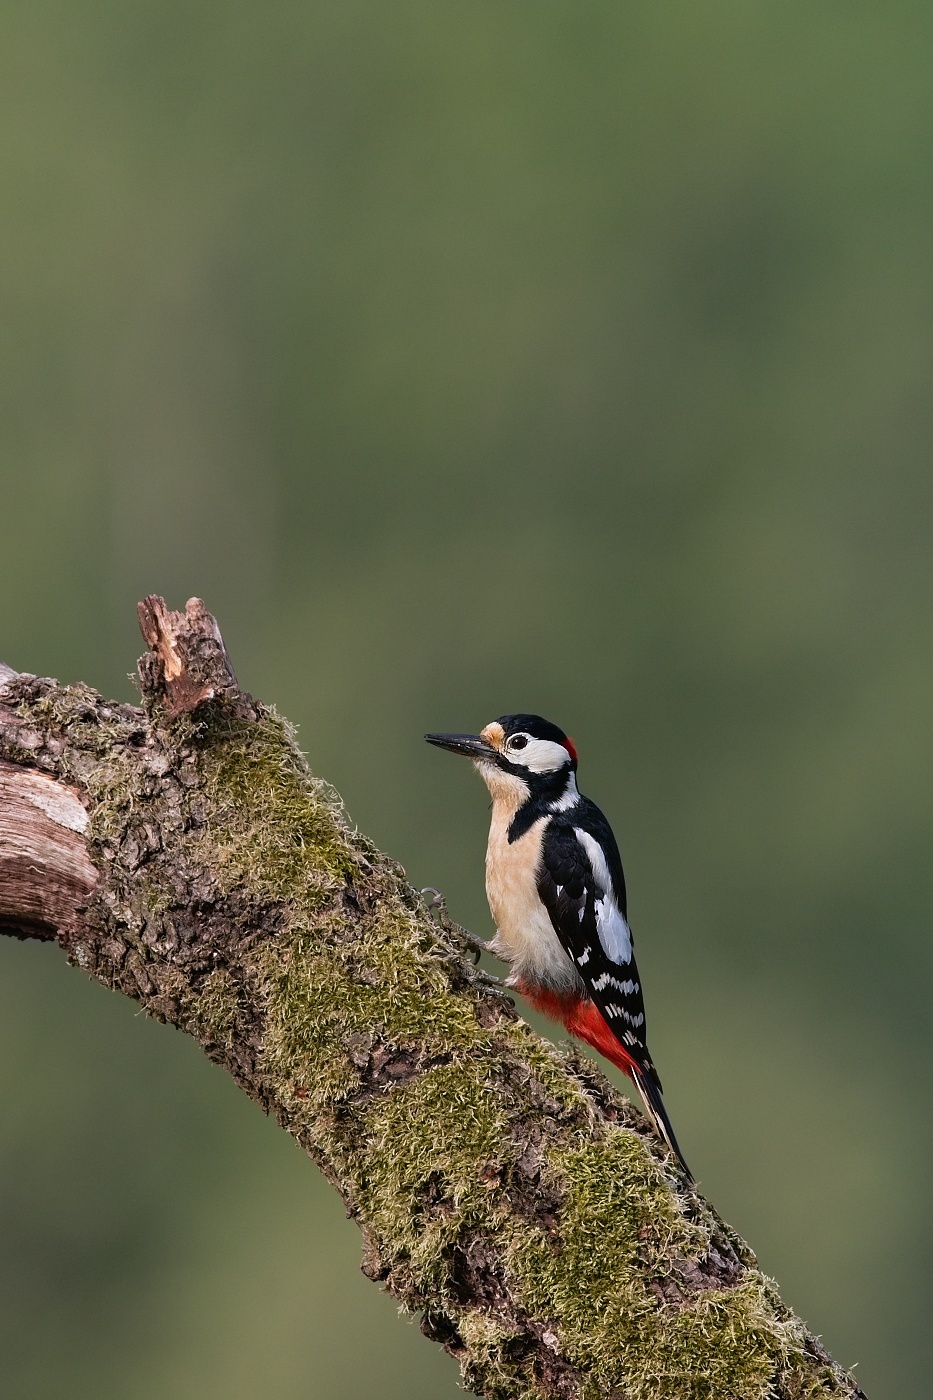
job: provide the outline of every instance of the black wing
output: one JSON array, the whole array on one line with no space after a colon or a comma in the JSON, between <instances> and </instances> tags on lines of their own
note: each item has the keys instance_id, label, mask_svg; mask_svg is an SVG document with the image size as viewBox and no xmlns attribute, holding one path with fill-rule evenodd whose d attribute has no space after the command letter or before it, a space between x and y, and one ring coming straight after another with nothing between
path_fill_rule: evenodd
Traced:
<instances>
[{"instance_id":1,"label":"black wing","mask_svg":"<svg viewBox=\"0 0 933 1400\"><path fill-rule=\"evenodd\" d=\"M587 992L620 1043L636 1064L661 1089L647 1046L643 996L626 915L626 901L621 859L609 825L596 806L585 800L566 814L551 820L544 834L538 889L559 938L584 983Z\"/></svg>"}]
</instances>

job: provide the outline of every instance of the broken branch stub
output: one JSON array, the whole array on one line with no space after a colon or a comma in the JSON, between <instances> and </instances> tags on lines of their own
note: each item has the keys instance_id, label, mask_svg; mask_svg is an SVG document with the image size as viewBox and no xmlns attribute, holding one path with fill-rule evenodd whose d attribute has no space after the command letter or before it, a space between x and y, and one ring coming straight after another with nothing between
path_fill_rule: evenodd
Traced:
<instances>
[{"instance_id":1,"label":"broken branch stub","mask_svg":"<svg viewBox=\"0 0 933 1400\"><path fill-rule=\"evenodd\" d=\"M171 718L192 712L209 700L225 700L245 714L253 710L252 700L241 691L217 622L199 597L189 599L183 612L170 610L161 596L149 594L137 607L141 631L149 649L139 662L139 681L144 700L162 699Z\"/></svg>"}]
</instances>

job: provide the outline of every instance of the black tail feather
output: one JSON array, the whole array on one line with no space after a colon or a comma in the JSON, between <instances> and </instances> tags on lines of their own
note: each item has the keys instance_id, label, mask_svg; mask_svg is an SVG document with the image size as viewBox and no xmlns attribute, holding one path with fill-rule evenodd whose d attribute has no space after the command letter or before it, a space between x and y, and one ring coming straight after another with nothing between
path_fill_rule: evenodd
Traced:
<instances>
[{"instance_id":1,"label":"black tail feather","mask_svg":"<svg viewBox=\"0 0 933 1400\"><path fill-rule=\"evenodd\" d=\"M649 1073L635 1069L634 1076L648 1115L658 1133L679 1161L689 1181L693 1184L694 1178L684 1158L663 1103L660 1089Z\"/></svg>"}]
</instances>

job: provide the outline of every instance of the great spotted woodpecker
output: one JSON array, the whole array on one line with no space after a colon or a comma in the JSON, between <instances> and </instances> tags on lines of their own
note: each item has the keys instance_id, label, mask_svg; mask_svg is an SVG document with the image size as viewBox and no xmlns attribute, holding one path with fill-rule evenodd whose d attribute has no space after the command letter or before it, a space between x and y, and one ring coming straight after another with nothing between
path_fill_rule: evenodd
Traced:
<instances>
[{"instance_id":1,"label":"great spotted woodpecker","mask_svg":"<svg viewBox=\"0 0 933 1400\"><path fill-rule=\"evenodd\" d=\"M486 859L486 890L497 933L485 947L511 965L506 984L523 994L538 1010L562 1023L570 1034L587 1042L635 1081L654 1126L692 1180L662 1102L660 1081L647 1048L644 1003L627 915L625 882L618 846L606 818L594 803L580 794L576 784L577 754L572 741L556 726L537 715L513 713L488 724L479 735L427 734L427 742L470 758L491 792L492 812Z\"/></svg>"}]
</instances>

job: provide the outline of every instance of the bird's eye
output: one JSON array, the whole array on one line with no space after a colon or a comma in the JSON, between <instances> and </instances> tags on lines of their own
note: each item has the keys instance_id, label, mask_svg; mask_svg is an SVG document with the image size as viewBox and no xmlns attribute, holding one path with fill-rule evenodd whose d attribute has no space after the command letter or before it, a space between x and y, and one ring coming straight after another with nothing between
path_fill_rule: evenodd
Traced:
<instances>
[{"instance_id":1,"label":"bird's eye","mask_svg":"<svg viewBox=\"0 0 933 1400\"><path fill-rule=\"evenodd\" d=\"M528 743L528 735L520 734L510 739L509 747L514 750L520 750L525 748Z\"/></svg>"}]
</instances>

